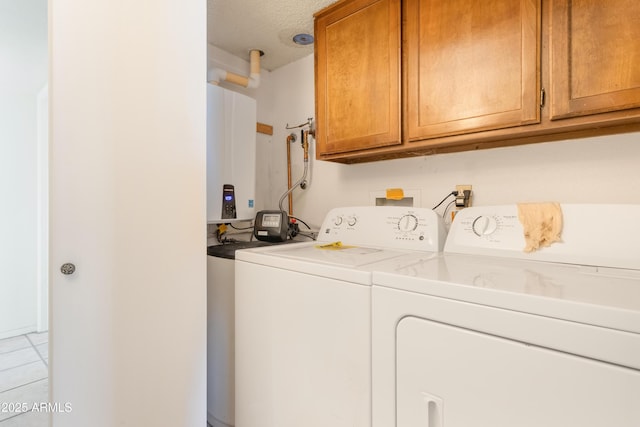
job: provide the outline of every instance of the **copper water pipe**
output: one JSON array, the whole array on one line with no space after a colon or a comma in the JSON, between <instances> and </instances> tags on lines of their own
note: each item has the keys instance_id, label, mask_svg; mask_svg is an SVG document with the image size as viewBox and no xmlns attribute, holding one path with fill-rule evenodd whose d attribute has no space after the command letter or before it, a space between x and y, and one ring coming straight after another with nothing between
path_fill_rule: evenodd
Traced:
<instances>
[{"instance_id":1,"label":"copper water pipe","mask_svg":"<svg viewBox=\"0 0 640 427\"><path fill-rule=\"evenodd\" d=\"M252 49L250 52L250 75L247 77L224 70L220 68L213 68L208 71L207 80L211 83L217 85L222 80L241 86L249 88L257 88L260 83L260 57L265 53L257 49Z\"/></svg>"},{"instance_id":2,"label":"copper water pipe","mask_svg":"<svg viewBox=\"0 0 640 427\"><path fill-rule=\"evenodd\" d=\"M309 145L308 139L309 131L305 129L302 136L303 136L302 145L304 153L304 158L302 159L306 162L308 161Z\"/></svg>"}]
</instances>

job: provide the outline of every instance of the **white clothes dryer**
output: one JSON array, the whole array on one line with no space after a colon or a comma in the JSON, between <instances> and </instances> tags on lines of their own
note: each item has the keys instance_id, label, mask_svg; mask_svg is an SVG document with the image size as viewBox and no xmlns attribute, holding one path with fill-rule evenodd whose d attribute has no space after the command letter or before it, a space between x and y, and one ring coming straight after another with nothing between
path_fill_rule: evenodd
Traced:
<instances>
[{"instance_id":1,"label":"white clothes dryer","mask_svg":"<svg viewBox=\"0 0 640 427\"><path fill-rule=\"evenodd\" d=\"M533 253L524 253L523 230L518 218L516 205L463 209L455 218L441 256L424 259L418 255L377 265L372 277L373 427L553 427L640 426L640 235L640 206L562 205L564 228L561 242Z\"/></svg>"},{"instance_id":2,"label":"white clothes dryer","mask_svg":"<svg viewBox=\"0 0 640 427\"><path fill-rule=\"evenodd\" d=\"M240 251L236 252L236 427L371 427L371 275L376 263L419 251L428 258L441 250L444 240L444 230L440 218L430 209L399 207L354 207L334 209L326 217L319 232L318 241Z\"/></svg>"}]
</instances>

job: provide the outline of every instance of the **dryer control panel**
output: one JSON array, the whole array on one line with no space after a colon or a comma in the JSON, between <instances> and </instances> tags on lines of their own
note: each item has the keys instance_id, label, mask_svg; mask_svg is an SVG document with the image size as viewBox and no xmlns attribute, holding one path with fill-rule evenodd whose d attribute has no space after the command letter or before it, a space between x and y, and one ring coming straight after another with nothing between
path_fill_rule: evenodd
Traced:
<instances>
[{"instance_id":1,"label":"dryer control panel","mask_svg":"<svg viewBox=\"0 0 640 427\"><path fill-rule=\"evenodd\" d=\"M340 241L344 243L400 249L432 251L441 251L444 245L445 233L442 218L430 209L389 206L366 206L360 207L337 208L330 211L325 218L319 232L318 241L327 242Z\"/></svg>"},{"instance_id":2,"label":"dryer control panel","mask_svg":"<svg viewBox=\"0 0 640 427\"><path fill-rule=\"evenodd\" d=\"M518 204L491 206L476 206L464 209L458 212L449 231L445 246L444 252L494 256L564 263L640 270L640 241L637 237L640 233L640 205L561 204L562 222L560 241L532 252L525 252L525 230L519 219ZM540 227L545 227L545 223L539 223Z\"/></svg>"}]
</instances>

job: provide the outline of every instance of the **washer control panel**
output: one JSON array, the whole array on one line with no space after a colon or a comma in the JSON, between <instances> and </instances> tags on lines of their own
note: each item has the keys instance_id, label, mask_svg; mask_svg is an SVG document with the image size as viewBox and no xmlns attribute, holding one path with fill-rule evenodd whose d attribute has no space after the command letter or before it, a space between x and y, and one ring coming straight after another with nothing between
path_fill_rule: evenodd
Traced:
<instances>
[{"instance_id":1,"label":"washer control panel","mask_svg":"<svg viewBox=\"0 0 640 427\"><path fill-rule=\"evenodd\" d=\"M344 243L386 247L390 248L431 251L441 251L444 245L445 233L442 219L432 209L385 206L359 207L337 208L330 211L325 218L320 230L318 240L327 242L340 241Z\"/></svg>"}]
</instances>

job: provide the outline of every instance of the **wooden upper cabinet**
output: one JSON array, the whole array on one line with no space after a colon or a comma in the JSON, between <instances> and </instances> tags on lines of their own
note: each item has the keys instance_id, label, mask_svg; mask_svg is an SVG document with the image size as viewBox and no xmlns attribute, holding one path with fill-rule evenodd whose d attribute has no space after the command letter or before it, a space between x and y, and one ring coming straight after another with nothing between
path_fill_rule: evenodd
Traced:
<instances>
[{"instance_id":1,"label":"wooden upper cabinet","mask_svg":"<svg viewBox=\"0 0 640 427\"><path fill-rule=\"evenodd\" d=\"M640 1L636 0L551 0L551 86L550 96L551 120L640 107Z\"/></svg>"},{"instance_id":2,"label":"wooden upper cabinet","mask_svg":"<svg viewBox=\"0 0 640 427\"><path fill-rule=\"evenodd\" d=\"M640 130L640 0L342 0L315 14L316 141L318 158L346 163L521 144L610 133Z\"/></svg>"},{"instance_id":3,"label":"wooden upper cabinet","mask_svg":"<svg viewBox=\"0 0 640 427\"><path fill-rule=\"evenodd\" d=\"M357 0L337 3L315 15L315 64L316 110L317 128L316 132L317 156L393 145L401 143L400 128L400 49L401 45L400 14L400 0Z\"/></svg>"},{"instance_id":4,"label":"wooden upper cabinet","mask_svg":"<svg viewBox=\"0 0 640 427\"><path fill-rule=\"evenodd\" d=\"M541 9L540 0L487 0L481 1L459 0L406 0L405 19L406 79L405 84L407 104L404 112L406 133L409 141L414 141L486 130L511 127L540 122L540 81Z\"/></svg>"}]
</instances>

